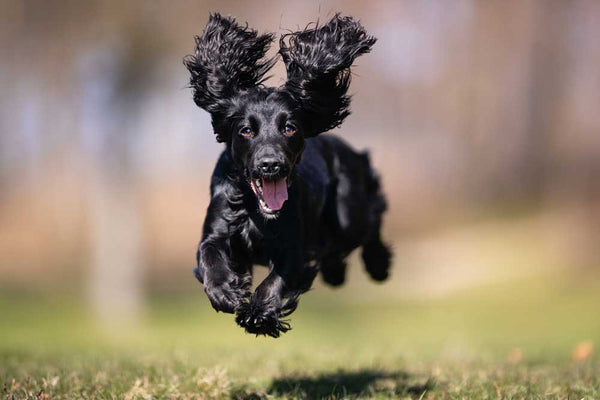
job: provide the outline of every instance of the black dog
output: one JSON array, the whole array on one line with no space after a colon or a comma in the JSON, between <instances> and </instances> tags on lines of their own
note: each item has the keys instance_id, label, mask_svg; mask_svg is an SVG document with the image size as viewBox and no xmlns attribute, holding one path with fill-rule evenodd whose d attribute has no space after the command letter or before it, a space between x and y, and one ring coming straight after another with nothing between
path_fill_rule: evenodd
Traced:
<instances>
[{"instance_id":1,"label":"black dog","mask_svg":"<svg viewBox=\"0 0 600 400\"><path fill-rule=\"evenodd\" d=\"M289 323L282 319L294 311L300 294L309 290L318 270L322 272L325 283L341 285L345 277L345 257L357 247L362 246L362 258L371 277L379 281L387 279L391 253L380 237L381 216L386 207L377 177L371 168L367 154L354 152L347 144L332 136L319 134L340 125L349 113L350 98L347 94L351 76L350 68L355 58L370 51L376 39L366 34L362 26L350 17L334 16L327 24L284 35L280 41L280 54L287 68L288 81L280 88L268 88L261 85L265 73L274 65L276 58L266 59L265 54L274 38L272 34L257 35L257 31L238 25L234 19L213 14L202 35L196 38L195 54L185 57L184 63L190 73L195 103L210 113L217 140L226 144L212 177L211 198L197 255L198 266L195 271L216 311L236 313L236 322L250 333L277 336L290 329ZM269 266L270 273L251 296L250 292L252 267L255 263Z\"/></svg>"}]
</instances>

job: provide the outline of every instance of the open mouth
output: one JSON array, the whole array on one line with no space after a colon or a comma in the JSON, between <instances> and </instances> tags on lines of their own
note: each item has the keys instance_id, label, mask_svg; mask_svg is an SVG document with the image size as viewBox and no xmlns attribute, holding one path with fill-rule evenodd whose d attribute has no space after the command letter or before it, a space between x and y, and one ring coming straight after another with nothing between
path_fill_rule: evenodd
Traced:
<instances>
[{"instance_id":1,"label":"open mouth","mask_svg":"<svg viewBox=\"0 0 600 400\"><path fill-rule=\"evenodd\" d=\"M273 215L280 211L288 197L287 178L283 177L284 178L270 179L259 178L251 180L251 186L258 200L259 206L262 212L269 215Z\"/></svg>"}]
</instances>

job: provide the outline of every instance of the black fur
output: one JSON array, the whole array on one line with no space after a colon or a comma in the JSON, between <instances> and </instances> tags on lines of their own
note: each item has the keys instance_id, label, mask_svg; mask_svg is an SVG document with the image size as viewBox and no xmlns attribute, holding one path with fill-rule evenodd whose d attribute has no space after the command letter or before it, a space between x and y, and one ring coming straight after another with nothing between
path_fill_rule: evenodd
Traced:
<instances>
[{"instance_id":1,"label":"black fur","mask_svg":"<svg viewBox=\"0 0 600 400\"><path fill-rule=\"evenodd\" d=\"M259 36L255 30L239 26L233 18L224 18L218 13L211 16L202 36L195 36L196 45L195 54L186 56L184 60L184 64L191 74L191 86L194 90L194 101L200 107L205 109L213 115L213 124L220 118L226 118L230 106L229 102L239 91L249 89L261 84L265 74L270 70L276 61L276 58L264 59L265 54L268 50L273 40L273 34L269 33ZM218 142L225 142L227 138L226 133L219 130L215 130Z\"/></svg>"},{"instance_id":2,"label":"black fur","mask_svg":"<svg viewBox=\"0 0 600 400\"><path fill-rule=\"evenodd\" d=\"M313 136L339 126L350 113L350 97L346 95L351 79L350 68L355 58L369 51L376 41L374 37L367 35L362 26L350 17L341 18L338 14L324 26L285 35L280 39L280 53L286 66L288 78L285 87L304 112L306 121L310 122L308 135Z\"/></svg>"},{"instance_id":3,"label":"black fur","mask_svg":"<svg viewBox=\"0 0 600 400\"><path fill-rule=\"evenodd\" d=\"M344 260L351 251L362 246L362 254L367 270L374 280L387 279L391 253L380 237L381 216L387 207L378 180L366 153L357 153L341 140L332 136L318 134L339 125L349 113L350 97L346 94L350 83L350 68L355 58L369 51L377 39L367 35L362 26L350 17L335 16L325 25L286 35L282 38L280 53L288 71L288 81L281 88L265 88L260 83L275 61L264 56L274 35L258 35L256 31L238 25L234 19L213 14L203 34L196 38L196 55L185 57L184 62L189 71L196 104L211 113L214 130L218 140L227 144L212 175L211 197L197 254L196 274L216 311L236 313L236 322L248 332L277 337L291 328L285 319L297 308L299 295L309 290L319 269L326 283L337 286L344 282L346 266ZM250 293L253 264L268 265L270 272L254 293Z\"/></svg>"}]
</instances>

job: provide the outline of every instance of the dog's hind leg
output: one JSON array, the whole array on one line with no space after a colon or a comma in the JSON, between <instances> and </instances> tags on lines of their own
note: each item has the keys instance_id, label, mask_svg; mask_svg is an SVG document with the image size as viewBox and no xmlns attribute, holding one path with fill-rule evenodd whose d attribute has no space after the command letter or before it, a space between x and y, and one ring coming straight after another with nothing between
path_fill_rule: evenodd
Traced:
<instances>
[{"instance_id":1,"label":"dog's hind leg","mask_svg":"<svg viewBox=\"0 0 600 400\"><path fill-rule=\"evenodd\" d=\"M344 261L344 257L340 254L331 254L324 257L319 263L319 268L321 272L324 282L332 286L339 286L343 284L345 280L346 272L346 262Z\"/></svg>"},{"instance_id":2,"label":"dog's hind leg","mask_svg":"<svg viewBox=\"0 0 600 400\"><path fill-rule=\"evenodd\" d=\"M383 281L388 278L392 254L388 246L382 242L379 236L379 231L368 242L363 245L362 252L362 257L367 271L372 278L377 281Z\"/></svg>"},{"instance_id":3,"label":"dog's hind leg","mask_svg":"<svg viewBox=\"0 0 600 400\"><path fill-rule=\"evenodd\" d=\"M379 179L369 166L369 178L367 184L367 188L369 195L369 228L364 242L362 248L362 257L367 271L372 278L377 281L384 281L389 275L389 270L391 263L392 253L388 245L383 242L380 235L382 216L387 207L385 199L380 189Z\"/></svg>"}]
</instances>

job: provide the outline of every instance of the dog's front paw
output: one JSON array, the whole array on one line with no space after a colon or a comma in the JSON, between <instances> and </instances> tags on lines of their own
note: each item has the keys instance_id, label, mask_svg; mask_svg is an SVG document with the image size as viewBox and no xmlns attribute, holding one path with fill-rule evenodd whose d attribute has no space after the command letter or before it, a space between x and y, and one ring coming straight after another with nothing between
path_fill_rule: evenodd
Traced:
<instances>
[{"instance_id":1,"label":"dog's front paw","mask_svg":"<svg viewBox=\"0 0 600 400\"><path fill-rule=\"evenodd\" d=\"M285 320L280 319L280 314L277 310L263 303L253 301L248 302L244 302L237 308L236 315L236 321L238 325L244 328L247 333L258 335L267 335L276 338L291 329L289 322Z\"/></svg>"},{"instance_id":2,"label":"dog's front paw","mask_svg":"<svg viewBox=\"0 0 600 400\"><path fill-rule=\"evenodd\" d=\"M249 285L250 287L249 281L244 277L236 276L232 279L218 284L213 283L209 280L204 283L204 289L213 307L216 311L220 311L228 313L235 313L236 309L250 296Z\"/></svg>"}]
</instances>

